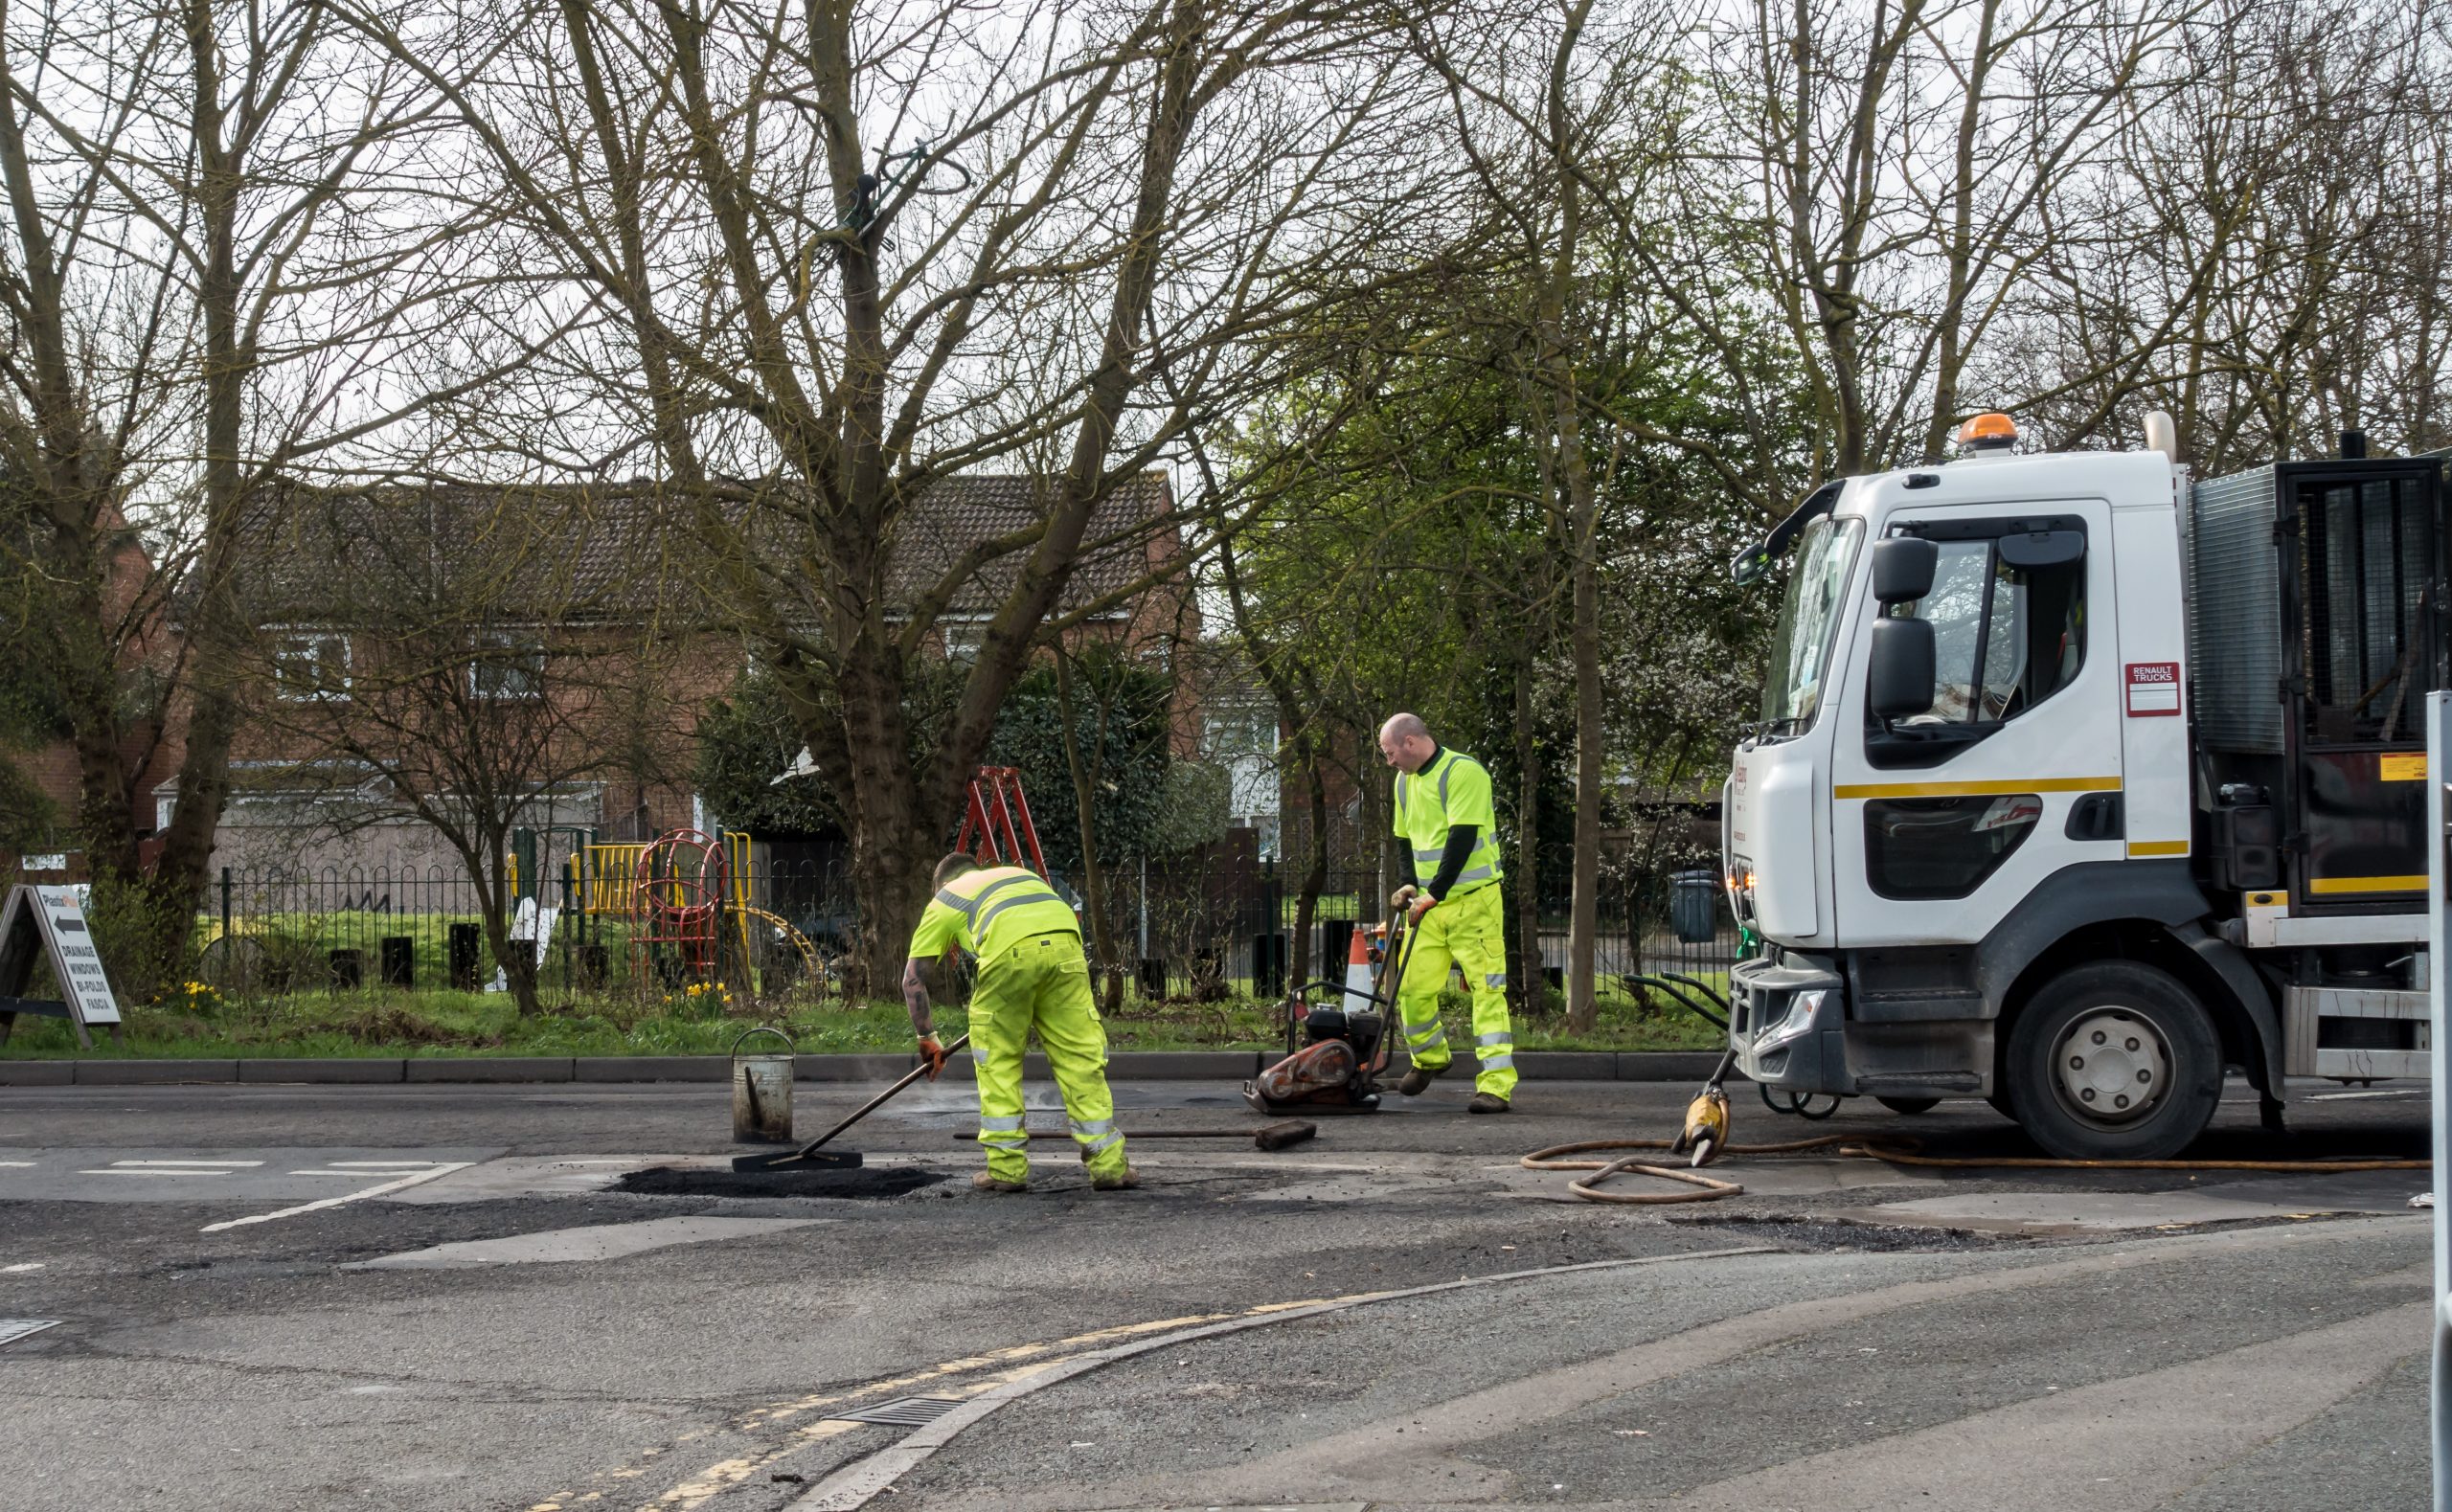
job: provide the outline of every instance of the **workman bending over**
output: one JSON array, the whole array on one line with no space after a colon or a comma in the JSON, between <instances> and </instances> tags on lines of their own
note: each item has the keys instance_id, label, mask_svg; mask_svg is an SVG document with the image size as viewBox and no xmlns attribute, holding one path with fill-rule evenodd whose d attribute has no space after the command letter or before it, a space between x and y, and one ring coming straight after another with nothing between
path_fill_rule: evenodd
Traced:
<instances>
[{"instance_id":1,"label":"workman bending over","mask_svg":"<svg viewBox=\"0 0 2452 1512\"><path fill-rule=\"evenodd\" d=\"M973 1187L984 1191L1023 1192L1028 1183L1023 1076L1026 1040L1035 1027L1094 1188L1110 1191L1138 1185L1137 1172L1129 1165L1105 1076L1106 1041L1095 1003L1078 920L1071 908L1036 873L1014 867L983 868L967 853L945 856L934 872L935 894L911 937L903 984L905 999L932 1081L942 1072L947 1055L934 1032L921 962L960 947L979 961L968 1019L988 1167L973 1177Z\"/></svg>"},{"instance_id":2,"label":"workman bending over","mask_svg":"<svg viewBox=\"0 0 2452 1512\"><path fill-rule=\"evenodd\" d=\"M1398 773L1395 780L1394 831L1401 842L1409 882L1392 895L1393 908L1410 912L1411 940L1397 995L1411 1068L1396 1088L1407 1096L1419 1095L1448 1069L1453 1057L1437 1011L1451 964L1462 969L1470 991L1478 1070L1468 1113L1506 1114L1517 1080L1508 1004L1500 863L1490 777L1478 760L1436 743L1419 715L1400 711L1382 725L1378 738L1383 756Z\"/></svg>"}]
</instances>

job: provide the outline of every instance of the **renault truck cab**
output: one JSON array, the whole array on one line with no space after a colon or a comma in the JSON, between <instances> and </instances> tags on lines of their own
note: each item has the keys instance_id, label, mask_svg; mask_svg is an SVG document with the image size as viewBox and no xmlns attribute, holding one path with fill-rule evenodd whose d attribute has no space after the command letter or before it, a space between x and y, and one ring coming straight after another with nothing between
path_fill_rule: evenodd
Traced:
<instances>
[{"instance_id":1,"label":"renault truck cab","mask_svg":"<svg viewBox=\"0 0 2452 1512\"><path fill-rule=\"evenodd\" d=\"M2214 1114L2228 1066L2239 1068L2278 1119L2288 1075L2420 1074L2423 1027L2422 692L2444 685L2439 463L2329 459L2192 485L2162 417L2146 451L2021 456L2006 416L1970 423L1962 461L1828 483L1736 565L1744 580L1791 556L1758 723L1739 742L1723 797L1729 902L1756 946L1731 971L1731 1043L1747 1076L1797 1095L1873 1095L1906 1112L1949 1095L1983 1095L2057 1156L2165 1158L2191 1143Z\"/></svg>"}]
</instances>

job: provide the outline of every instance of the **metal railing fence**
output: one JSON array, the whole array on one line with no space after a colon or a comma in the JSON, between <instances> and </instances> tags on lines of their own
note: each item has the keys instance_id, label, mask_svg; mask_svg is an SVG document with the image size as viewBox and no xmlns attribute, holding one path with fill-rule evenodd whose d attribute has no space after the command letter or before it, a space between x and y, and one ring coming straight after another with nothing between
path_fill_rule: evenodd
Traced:
<instances>
[{"instance_id":1,"label":"metal railing fence","mask_svg":"<svg viewBox=\"0 0 2452 1512\"><path fill-rule=\"evenodd\" d=\"M777 859L744 845L728 889L694 927L709 939L704 949L641 941L633 918L634 857L602 862L594 846L520 881L512 950L533 952L540 996L554 1004L613 994L661 999L711 980L764 997L837 990L860 926L849 868L840 861ZM479 889L463 869L438 867L222 868L211 883L193 940L198 978L225 995L485 989L497 982L501 962L485 936ZM1219 853L1116 864L1101 878L1102 927L1086 930L1100 968L1124 967L1144 999L1275 998L1287 985L1303 875L1294 869L1228 848ZM1669 875L1604 873L1595 961L1603 982L1667 970L1708 979L1728 969L1740 945L1724 907L1714 907L1709 939L1680 938ZM1312 975L1340 977L1351 928L1386 915L1375 866L1334 865L1315 901L1309 932ZM1568 959L1569 898L1547 894L1537 907L1540 965L1555 990ZM1059 876L1059 889L1079 903L1081 877ZM1517 898L1509 896L1509 932L1519 934Z\"/></svg>"}]
</instances>

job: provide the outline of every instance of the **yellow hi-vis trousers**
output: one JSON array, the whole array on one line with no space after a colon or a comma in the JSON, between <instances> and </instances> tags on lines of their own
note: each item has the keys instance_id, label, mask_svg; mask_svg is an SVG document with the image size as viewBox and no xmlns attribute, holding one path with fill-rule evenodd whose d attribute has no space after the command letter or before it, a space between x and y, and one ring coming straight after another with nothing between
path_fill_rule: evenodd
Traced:
<instances>
[{"instance_id":1,"label":"yellow hi-vis trousers","mask_svg":"<svg viewBox=\"0 0 2452 1512\"><path fill-rule=\"evenodd\" d=\"M1072 1134L1092 1175L1122 1174L1127 1162L1105 1076L1106 1042L1079 937L1066 931L1029 937L980 969L969 1007L969 1027L981 1112L980 1141L986 1148L989 1172L999 1179L1024 1183L1028 1176L1023 1077L1026 1042L1035 1028L1064 1103Z\"/></svg>"},{"instance_id":2,"label":"yellow hi-vis trousers","mask_svg":"<svg viewBox=\"0 0 2452 1512\"><path fill-rule=\"evenodd\" d=\"M1518 1078L1513 1063L1513 1039L1508 1003L1501 887L1494 882L1437 904L1415 925L1398 994L1406 1049L1416 1066L1433 1071L1449 1065L1453 1056L1438 1015L1438 1001L1452 965L1462 968L1470 991L1477 1060L1476 1091L1510 1099Z\"/></svg>"}]
</instances>

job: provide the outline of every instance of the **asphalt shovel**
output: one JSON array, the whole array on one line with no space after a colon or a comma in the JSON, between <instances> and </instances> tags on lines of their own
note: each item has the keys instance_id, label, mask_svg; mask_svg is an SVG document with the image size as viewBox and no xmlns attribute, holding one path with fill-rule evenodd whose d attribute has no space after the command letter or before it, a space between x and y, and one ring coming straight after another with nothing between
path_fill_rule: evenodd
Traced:
<instances>
[{"instance_id":1,"label":"asphalt shovel","mask_svg":"<svg viewBox=\"0 0 2452 1512\"><path fill-rule=\"evenodd\" d=\"M790 1154L759 1154L735 1157L731 1165L736 1172L783 1171L804 1167L839 1170L862 1167L864 1158L858 1151L825 1151L821 1147L928 1073L924 1062L808 1144ZM944 1049L948 1059L966 1046L970 1036L965 1033Z\"/></svg>"}]
</instances>

